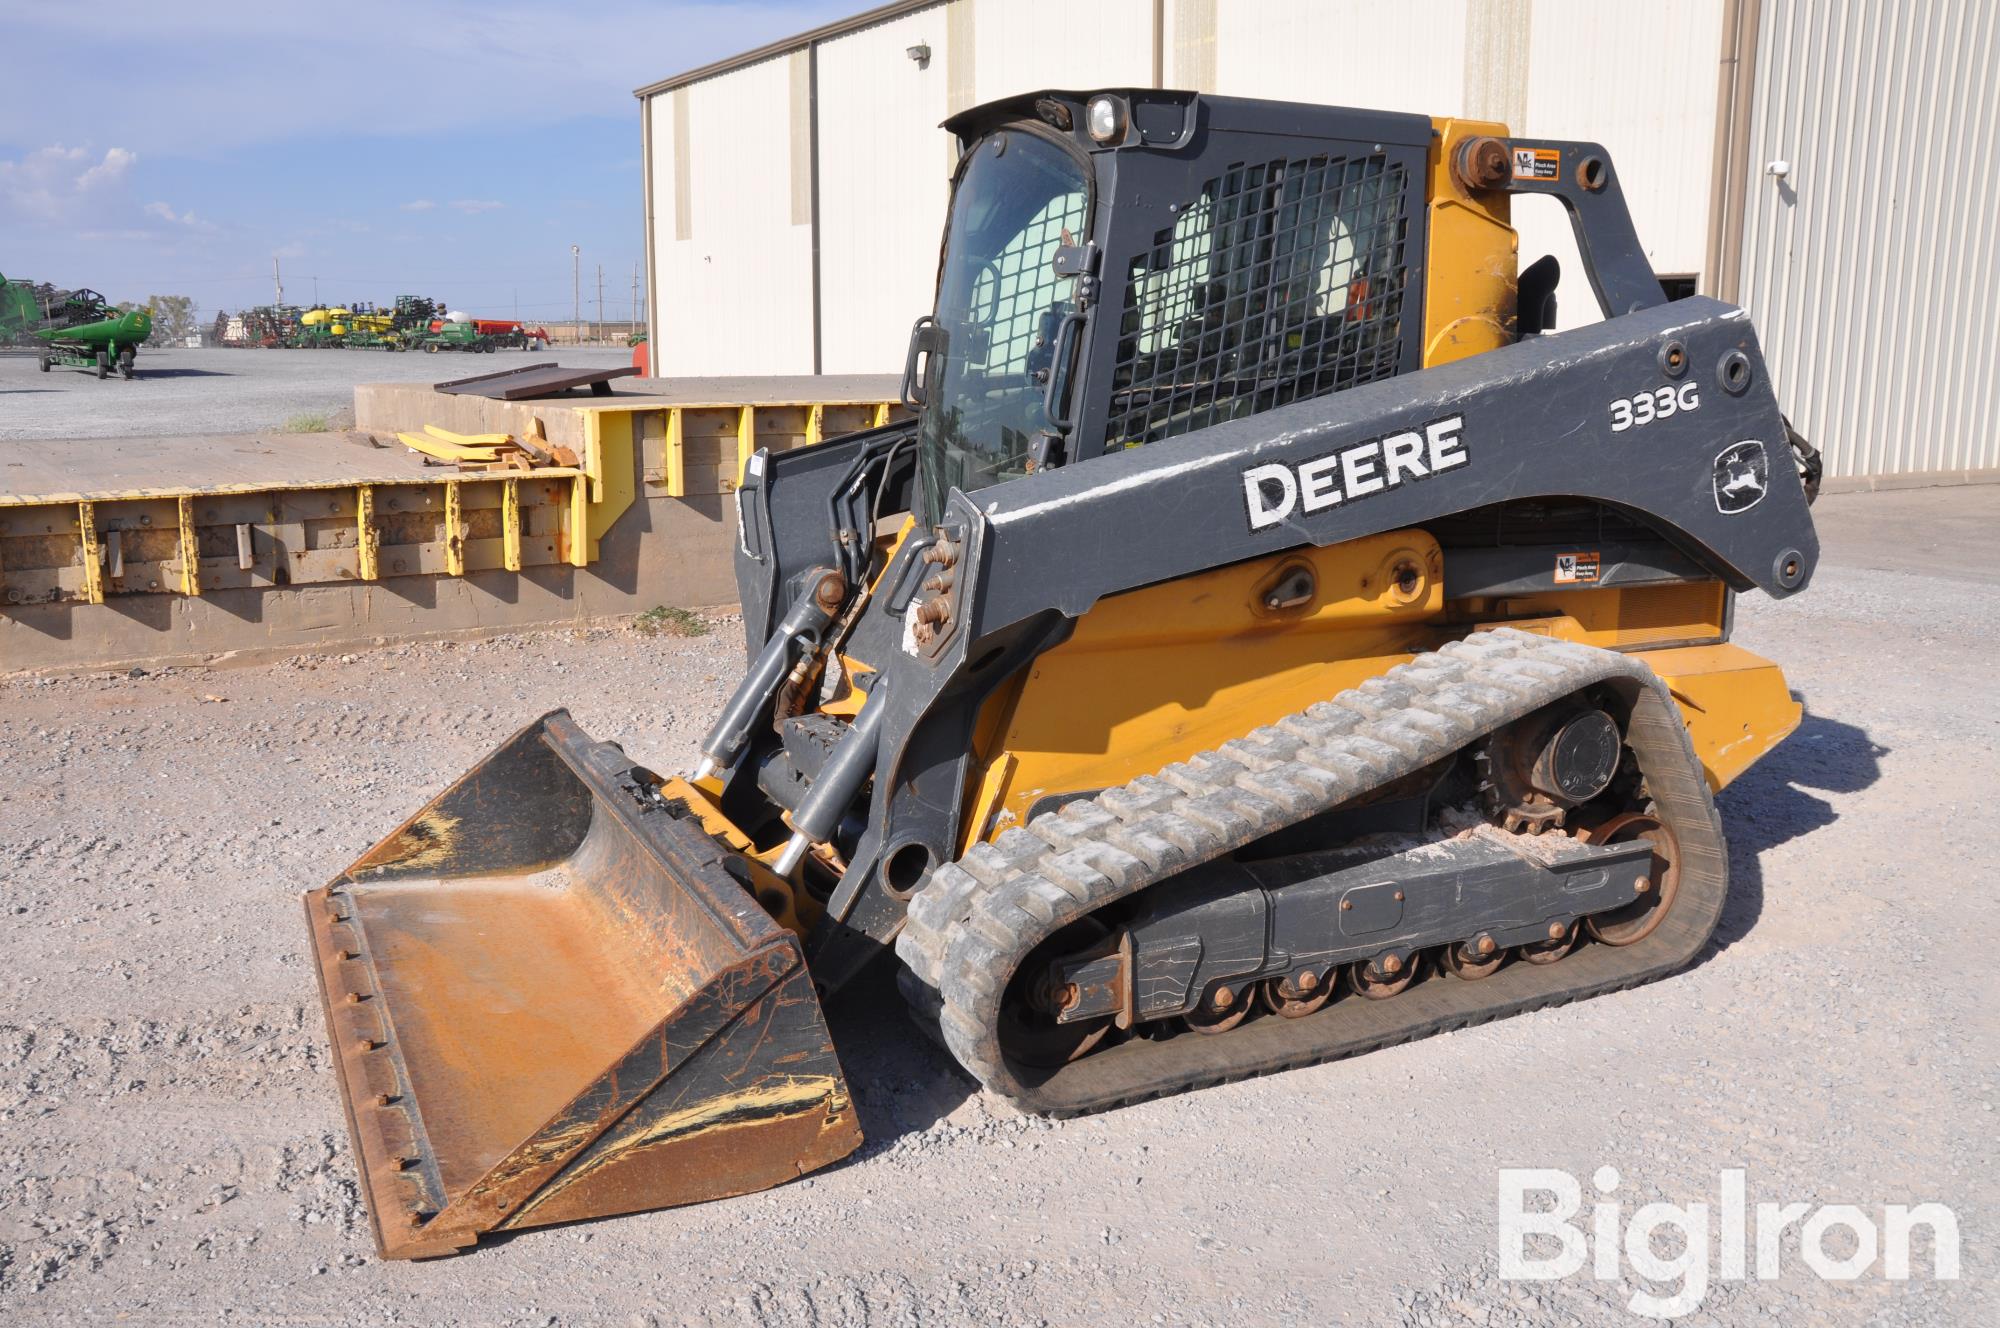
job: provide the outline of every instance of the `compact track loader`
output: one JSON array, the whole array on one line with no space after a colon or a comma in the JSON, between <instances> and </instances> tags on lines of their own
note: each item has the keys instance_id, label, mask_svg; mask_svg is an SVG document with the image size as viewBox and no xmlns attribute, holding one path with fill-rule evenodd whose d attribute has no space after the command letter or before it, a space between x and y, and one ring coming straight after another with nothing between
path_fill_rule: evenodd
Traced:
<instances>
[{"instance_id":1,"label":"compact track loader","mask_svg":"<svg viewBox=\"0 0 2000 1328\"><path fill-rule=\"evenodd\" d=\"M1745 313L1706 297L1665 302L1600 147L1510 136L1502 125L1139 90L1029 95L965 112L934 308L913 330L904 382L914 421L750 461L735 499L749 668L686 778L654 774L556 712L534 721L306 902L353 1135L381 1251L390 1258L451 1253L492 1232L748 1192L835 1161L861 1138L819 1003L875 959L896 964L912 1017L990 1091L1030 1112L1073 1114L1336 1057L1650 980L1692 960L1723 909L1728 864L1713 795L1792 730L1801 715L1777 667L1728 642L1735 594L1794 595L1813 573L1816 456L1783 420ZM1549 194L1568 211L1602 322L1552 333L1555 263L1517 270L1511 199Z\"/></svg>"}]
</instances>

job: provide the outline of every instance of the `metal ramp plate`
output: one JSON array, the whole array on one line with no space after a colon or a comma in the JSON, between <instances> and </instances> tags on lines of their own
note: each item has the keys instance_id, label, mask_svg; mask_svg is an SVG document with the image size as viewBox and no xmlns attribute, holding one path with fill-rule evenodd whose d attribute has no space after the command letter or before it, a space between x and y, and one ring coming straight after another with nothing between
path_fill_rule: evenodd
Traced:
<instances>
[{"instance_id":1,"label":"metal ramp plate","mask_svg":"<svg viewBox=\"0 0 2000 1328\"><path fill-rule=\"evenodd\" d=\"M498 400L513 401L549 397L577 387L588 386L595 397L612 395L611 379L638 375L637 366L623 366L610 369L566 369L556 363L549 362L433 384L435 390L451 394L483 396Z\"/></svg>"}]
</instances>

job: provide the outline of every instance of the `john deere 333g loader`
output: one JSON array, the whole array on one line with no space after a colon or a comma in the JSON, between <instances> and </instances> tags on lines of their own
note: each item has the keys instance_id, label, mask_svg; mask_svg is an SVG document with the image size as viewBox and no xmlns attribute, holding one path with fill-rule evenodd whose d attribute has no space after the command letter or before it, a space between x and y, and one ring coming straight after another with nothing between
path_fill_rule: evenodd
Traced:
<instances>
[{"instance_id":1,"label":"john deere 333g loader","mask_svg":"<svg viewBox=\"0 0 2000 1328\"><path fill-rule=\"evenodd\" d=\"M1667 303L1635 236L1613 164L1596 145L1515 138L1499 125L1154 91L1029 95L966 111L933 311L913 329L904 386L915 420L751 462L735 497L749 668L686 778L647 771L558 712L534 721L306 902L343 1090L380 1248L391 1258L449 1253L494 1232L766 1188L846 1155L861 1135L819 1004L873 960L896 964L912 1018L991 1092L1031 1112L1071 1114L1310 1063L1648 981L1690 962L1718 922L1727 862L1713 795L1792 730L1800 715L1778 668L1729 642L1734 596L1799 592L1813 573L1815 455L1782 419L1745 313L1706 297ZM1549 194L1568 211L1601 323L1551 334L1555 264L1517 269L1511 200Z\"/></svg>"}]
</instances>

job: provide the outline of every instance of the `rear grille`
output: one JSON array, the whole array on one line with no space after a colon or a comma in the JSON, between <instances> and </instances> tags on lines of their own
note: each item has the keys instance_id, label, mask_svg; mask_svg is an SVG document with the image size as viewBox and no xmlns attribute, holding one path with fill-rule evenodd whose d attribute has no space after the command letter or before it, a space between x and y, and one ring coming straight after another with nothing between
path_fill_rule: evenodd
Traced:
<instances>
[{"instance_id":1,"label":"rear grille","mask_svg":"<svg viewBox=\"0 0 2000 1328\"><path fill-rule=\"evenodd\" d=\"M1408 276L1404 168L1378 154L1358 157L1319 156L1234 164L1204 187L1129 266L1105 442L1111 448L1139 445L1397 374L1399 367L1404 293Z\"/></svg>"}]
</instances>

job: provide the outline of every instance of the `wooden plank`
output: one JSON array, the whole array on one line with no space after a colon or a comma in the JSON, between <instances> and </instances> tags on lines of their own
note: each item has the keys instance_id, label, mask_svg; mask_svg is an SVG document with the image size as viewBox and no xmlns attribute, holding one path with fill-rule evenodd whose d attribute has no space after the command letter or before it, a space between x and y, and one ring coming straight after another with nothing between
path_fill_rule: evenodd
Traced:
<instances>
[{"instance_id":1,"label":"wooden plank","mask_svg":"<svg viewBox=\"0 0 2000 1328\"><path fill-rule=\"evenodd\" d=\"M420 434L401 432L396 435L406 446L417 452L436 459L453 462L490 462L499 459L499 451L496 447L462 445Z\"/></svg>"},{"instance_id":2,"label":"wooden plank","mask_svg":"<svg viewBox=\"0 0 2000 1328\"><path fill-rule=\"evenodd\" d=\"M459 434L431 424L424 424L423 434L444 442L464 447L482 447L489 448L512 442L512 434L505 433Z\"/></svg>"}]
</instances>

